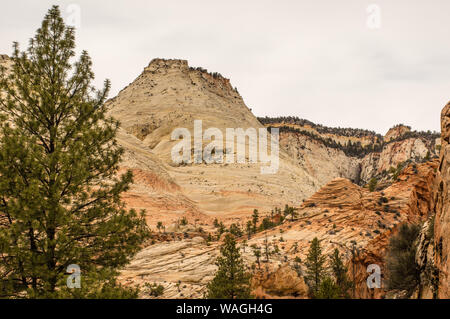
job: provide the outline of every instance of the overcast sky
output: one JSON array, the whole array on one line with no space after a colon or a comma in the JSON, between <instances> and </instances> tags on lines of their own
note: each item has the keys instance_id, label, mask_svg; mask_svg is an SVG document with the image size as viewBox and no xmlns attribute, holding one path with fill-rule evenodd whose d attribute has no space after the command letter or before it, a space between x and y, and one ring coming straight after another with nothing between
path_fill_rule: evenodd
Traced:
<instances>
[{"instance_id":1,"label":"overcast sky","mask_svg":"<svg viewBox=\"0 0 450 319\"><path fill-rule=\"evenodd\" d=\"M80 23L77 32L77 48L87 50L92 57L98 85L107 77L112 81L111 97L137 77L153 57L188 59L190 66L200 66L231 79L255 115L264 116L292 115L330 126L367 128L382 133L395 124L403 123L419 130L440 130L439 117L441 109L450 99L450 0L369 1L361 0L268 1L224 0L154 1L150 0L78 1L15 0L2 2L0 14L0 53L10 54L12 41L19 41L24 49L39 26L43 17L52 4L59 4L68 23ZM76 19L78 7L80 19Z\"/></svg>"}]
</instances>

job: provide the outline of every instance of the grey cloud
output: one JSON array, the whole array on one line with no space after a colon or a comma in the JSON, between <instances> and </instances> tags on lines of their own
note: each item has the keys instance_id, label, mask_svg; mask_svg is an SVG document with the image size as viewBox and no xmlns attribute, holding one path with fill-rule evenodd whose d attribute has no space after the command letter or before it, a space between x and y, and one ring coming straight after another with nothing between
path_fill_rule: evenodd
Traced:
<instances>
[{"instance_id":1,"label":"grey cloud","mask_svg":"<svg viewBox=\"0 0 450 319\"><path fill-rule=\"evenodd\" d=\"M113 95L138 76L151 59L157 57L188 59L191 66L200 66L228 76L256 115L294 115L327 125L369 128L383 133L392 125L402 122L418 129L439 129L439 113L449 99L450 85L450 23L448 17L450 2L446 0L427 1L413 0L376 0L382 11L382 27L378 30L366 29L366 8L372 1L357 0L277 1L239 0L221 1L202 0L134 1L79 0L75 1L58 1L63 11L71 3L79 4L81 11L81 29L77 31L78 49L87 49L93 58L97 85L101 85L104 78L111 78ZM3 3L0 24L0 53L11 53L11 41L19 40L24 48L53 1L14 0Z\"/></svg>"}]
</instances>

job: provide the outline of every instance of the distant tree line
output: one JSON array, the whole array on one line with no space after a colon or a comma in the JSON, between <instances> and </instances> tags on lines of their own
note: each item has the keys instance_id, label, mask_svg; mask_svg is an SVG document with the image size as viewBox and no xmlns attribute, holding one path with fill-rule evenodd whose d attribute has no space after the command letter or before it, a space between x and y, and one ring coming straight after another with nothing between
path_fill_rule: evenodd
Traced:
<instances>
[{"instance_id":1,"label":"distant tree line","mask_svg":"<svg viewBox=\"0 0 450 319\"><path fill-rule=\"evenodd\" d=\"M383 148L383 144L369 144L365 146L359 141L353 142L349 141L348 143L343 145L332 138L325 138L313 133L309 131L299 129L286 126L279 127L280 133L287 132L295 133L310 137L312 139L319 141L327 147L341 150L348 156L361 158L370 153L375 152L380 152ZM273 127L268 127L271 129Z\"/></svg>"},{"instance_id":2,"label":"distant tree line","mask_svg":"<svg viewBox=\"0 0 450 319\"><path fill-rule=\"evenodd\" d=\"M373 138L376 142L380 141L384 138L381 134L377 134L376 132L364 129L347 128L343 128L337 127L338 128L328 127L320 124L316 124L308 120L299 118L294 116L269 117L258 117L258 120L264 125L277 123L294 124L298 125L303 126L307 125L313 128L321 134L333 134L341 136L362 138L367 137Z\"/></svg>"},{"instance_id":3,"label":"distant tree line","mask_svg":"<svg viewBox=\"0 0 450 319\"><path fill-rule=\"evenodd\" d=\"M303 126L309 126L321 134L332 134L340 136L361 138L366 137L372 138L374 143L382 143L384 139L382 135L370 130L354 128L328 127L320 124L316 124L308 120L292 116L269 117L258 117L258 120L264 125L277 123L292 124ZM410 138L423 138L427 140L433 140L440 137L440 133L435 131L412 131L406 132L399 137L390 141L391 142L399 141ZM396 128L402 126L407 127L410 131L412 127L402 124L397 124L391 128Z\"/></svg>"},{"instance_id":4,"label":"distant tree line","mask_svg":"<svg viewBox=\"0 0 450 319\"><path fill-rule=\"evenodd\" d=\"M386 145L412 138L421 138L428 146L431 150L435 148L435 140L440 137L440 133L428 131L426 132L420 131L412 131L404 133L402 136L385 142L381 136L377 134L372 137L374 142L363 146L360 141L353 142L351 141L345 144L338 142L331 137L325 138L310 131L286 126L277 127L281 133L286 132L295 133L310 137L310 138L320 142L326 146L326 147L338 149L342 151L348 156L361 158L373 152L381 152ZM324 134L333 134L341 136L350 137L350 136L358 138L364 137L359 131L365 131L363 130L355 129L355 135L352 135L348 132L353 129L329 128L329 131L323 130L321 132L316 128L317 131ZM280 122L274 121L271 123L278 123ZM270 125L268 128L273 129ZM265 125L264 121L261 122ZM308 122L310 121L304 120L304 121ZM341 130L340 133L337 131Z\"/></svg>"}]
</instances>

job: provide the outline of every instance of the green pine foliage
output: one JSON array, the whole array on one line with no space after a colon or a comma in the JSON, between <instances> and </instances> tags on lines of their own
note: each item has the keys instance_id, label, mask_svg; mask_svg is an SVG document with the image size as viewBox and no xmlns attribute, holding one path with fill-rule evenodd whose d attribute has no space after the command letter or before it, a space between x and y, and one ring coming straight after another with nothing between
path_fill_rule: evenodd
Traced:
<instances>
[{"instance_id":1,"label":"green pine foliage","mask_svg":"<svg viewBox=\"0 0 450 319\"><path fill-rule=\"evenodd\" d=\"M258 269L260 269L260 264L261 252L261 248L259 247L255 244L254 243L251 247L254 255L256 257L256 261L258 265Z\"/></svg>"},{"instance_id":2,"label":"green pine foliage","mask_svg":"<svg viewBox=\"0 0 450 319\"><path fill-rule=\"evenodd\" d=\"M216 265L218 266L218 270L214 278L207 286L207 299L246 299L251 298L250 289L250 285L251 275L245 271L245 265L240 253L239 249L236 245L235 239L233 235L227 233L224 243L221 248L221 255L217 258Z\"/></svg>"},{"instance_id":3,"label":"green pine foliage","mask_svg":"<svg viewBox=\"0 0 450 319\"><path fill-rule=\"evenodd\" d=\"M377 187L378 181L374 176L373 178L371 178L368 184L368 188L370 192L371 192L375 191Z\"/></svg>"},{"instance_id":4,"label":"green pine foliage","mask_svg":"<svg viewBox=\"0 0 450 319\"><path fill-rule=\"evenodd\" d=\"M298 216L298 214L297 209L286 204L283 212L284 216L285 217L289 215L291 215L291 221L294 221Z\"/></svg>"},{"instance_id":5,"label":"green pine foliage","mask_svg":"<svg viewBox=\"0 0 450 319\"><path fill-rule=\"evenodd\" d=\"M316 236L312 241L305 263L306 269L305 279L310 289L310 293L312 297L317 296L321 283L325 275L325 265L326 257L322 254L322 250L320 246L320 242Z\"/></svg>"},{"instance_id":6,"label":"green pine foliage","mask_svg":"<svg viewBox=\"0 0 450 319\"><path fill-rule=\"evenodd\" d=\"M348 274L348 269L344 264L341 257L338 249L335 249L330 259L330 267L335 279L337 285L339 289L339 296L342 298L350 298L350 290L353 286L352 281L348 277L347 272Z\"/></svg>"},{"instance_id":7,"label":"green pine foliage","mask_svg":"<svg viewBox=\"0 0 450 319\"><path fill-rule=\"evenodd\" d=\"M162 285L154 283L147 283L144 285L147 290L147 291L150 296L157 297L162 296L164 292L164 288Z\"/></svg>"},{"instance_id":8,"label":"green pine foliage","mask_svg":"<svg viewBox=\"0 0 450 319\"><path fill-rule=\"evenodd\" d=\"M241 229L238 224L232 223L229 228L229 232L236 237L240 237L244 234L243 233Z\"/></svg>"},{"instance_id":9,"label":"green pine foliage","mask_svg":"<svg viewBox=\"0 0 450 319\"><path fill-rule=\"evenodd\" d=\"M416 239L418 238L420 231L420 225L406 224L401 224L398 234L392 237L390 241L387 259L387 283L388 289L393 289L406 290L410 295L414 289L420 282L420 269L415 259L416 253Z\"/></svg>"},{"instance_id":10,"label":"green pine foliage","mask_svg":"<svg viewBox=\"0 0 450 319\"><path fill-rule=\"evenodd\" d=\"M148 231L142 214L126 210L119 196L130 187L132 180L131 172L118 176L118 167L123 151L117 144L115 137L120 123L107 115L107 109L104 103L110 87L109 81L105 81L104 89L97 91L90 85L94 77L90 56L84 50L76 63L72 61L75 55L75 31L64 24L59 8L55 5L48 12L26 51L21 53L18 43L14 44L12 71L8 73L3 69L0 76L0 177L0 297L72 297L82 298L137 297L136 291L125 289L115 282L118 269L126 264L148 236ZM66 288L66 269L69 264L78 264L81 270L81 288Z\"/></svg>"},{"instance_id":11,"label":"green pine foliage","mask_svg":"<svg viewBox=\"0 0 450 319\"><path fill-rule=\"evenodd\" d=\"M341 292L339 286L335 283L333 279L329 277L325 277L321 282L319 286L319 288L315 296L315 298L320 299L339 299L341 296Z\"/></svg>"},{"instance_id":12,"label":"green pine foliage","mask_svg":"<svg viewBox=\"0 0 450 319\"><path fill-rule=\"evenodd\" d=\"M259 214L257 209L254 209L252 217L252 232L255 233L257 232L257 226L259 219Z\"/></svg>"}]
</instances>

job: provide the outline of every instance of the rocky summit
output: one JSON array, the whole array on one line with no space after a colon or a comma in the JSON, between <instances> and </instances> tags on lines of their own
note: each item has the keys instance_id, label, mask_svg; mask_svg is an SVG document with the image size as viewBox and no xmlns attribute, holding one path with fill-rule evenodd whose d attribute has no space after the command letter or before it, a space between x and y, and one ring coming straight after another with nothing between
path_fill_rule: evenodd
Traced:
<instances>
[{"instance_id":1,"label":"rocky summit","mask_svg":"<svg viewBox=\"0 0 450 319\"><path fill-rule=\"evenodd\" d=\"M247 156L245 163L183 164L175 164L171 157L171 150L179 142L171 138L172 132L178 128L185 128L193 134L195 120L201 120L203 128L216 128L226 133L226 128L259 129L264 127L247 107L237 90L232 87L229 80L216 73L208 73L205 69L189 67L187 61L177 60L153 59L136 80L125 88L114 98L108 101L111 114L120 121L123 129L119 141L127 151L127 158L124 162L124 166L139 170L139 175L148 174L168 185L172 185L172 189L164 186L160 194L153 192L155 196L140 196L152 183L143 184L139 177L136 186L125 198L131 207L146 209L149 213L149 223L154 223L159 218L170 224L174 222L185 214L198 214L198 219L206 221L208 216L226 220L239 220L250 214L255 208L265 210L288 203L294 205L314 193L318 188L320 183L303 168L295 163L284 149L280 150L280 159L279 168L276 174L260 174L261 163L250 163ZM242 145L248 149L249 138ZM161 210L167 211L167 215L161 214ZM203 147L208 143L204 140Z\"/></svg>"}]
</instances>

